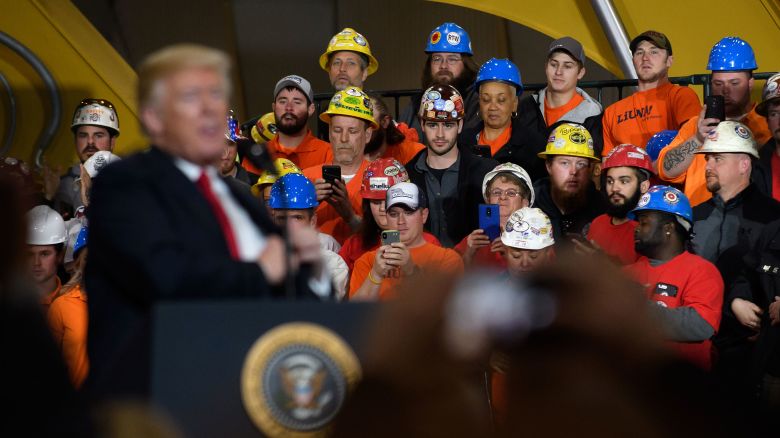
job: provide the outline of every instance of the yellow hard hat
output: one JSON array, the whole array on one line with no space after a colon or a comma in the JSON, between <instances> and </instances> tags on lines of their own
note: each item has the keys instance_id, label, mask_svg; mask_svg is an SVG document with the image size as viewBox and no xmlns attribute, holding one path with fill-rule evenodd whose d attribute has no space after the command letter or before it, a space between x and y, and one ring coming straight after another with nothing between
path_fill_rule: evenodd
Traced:
<instances>
[{"instance_id":1,"label":"yellow hard hat","mask_svg":"<svg viewBox=\"0 0 780 438\"><path fill-rule=\"evenodd\" d=\"M264 143L273 139L277 132L277 129L274 112L270 112L265 114L258 119L255 125L251 129L251 135L253 140L257 143Z\"/></svg>"},{"instance_id":2,"label":"yellow hard hat","mask_svg":"<svg viewBox=\"0 0 780 438\"><path fill-rule=\"evenodd\" d=\"M358 118L369 122L374 129L378 128L378 125L374 119L371 100L359 87L351 86L343 90L336 92L331 99L327 110L320 115L320 119L324 122L329 124L332 115L343 115Z\"/></svg>"},{"instance_id":3,"label":"yellow hard hat","mask_svg":"<svg viewBox=\"0 0 780 438\"><path fill-rule=\"evenodd\" d=\"M351 28L345 28L340 32L333 36L329 42L326 51L320 57L319 62L321 67L328 72L328 59L330 54L339 51L352 51L364 55L368 58L369 62L367 70L369 76L378 70L378 62L372 55L368 41L365 37Z\"/></svg>"},{"instance_id":4,"label":"yellow hard hat","mask_svg":"<svg viewBox=\"0 0 780 438\"><path fill-rule=\"evenodd\" d=\"M591 135L585 127L581 125L573 123L561 123L553 132L548 139L545 151L537 154L541 158L545 158L549 156L559 155L572 156L586 158L596 161L601 161L594 154L593 140Z\"/></svg>"},{"instance_id":5,"label":"yellow hard hat","mask_svg":"<svg viewBox=\"0 0 780 438\"><path fill-rule=\"evenodd\" d=\"M272 174L265 170L260 176L257 182L251 188L252 194L259 197L265 185L270 185L276 182L277 179L285 175L293 173L302 174L301 169L296 164L289 160L284 158L278 158L274 160L274 166L276 170L276 175Z\"/></svg>"}]
</instances>

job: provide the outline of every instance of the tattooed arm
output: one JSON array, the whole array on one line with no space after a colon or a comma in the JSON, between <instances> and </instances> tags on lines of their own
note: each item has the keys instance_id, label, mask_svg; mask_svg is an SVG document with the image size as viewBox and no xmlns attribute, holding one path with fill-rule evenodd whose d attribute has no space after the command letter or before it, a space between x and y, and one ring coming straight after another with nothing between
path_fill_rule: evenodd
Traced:
<instances>
[{"instance_id":1,"label":"tattooed arm","mask_svg":"<svg viewBox=\"0 0 780 438\"><path fill-rule=\"evenodd\" d=\"M701 147L710 131L714 130L714 126L720 121L716 119L704 118L706 107L703 107L697 119L690 119L687 123L696 123L696 129L695 134L686 139L678 145L671 148L665 155L658 166L665 176L669 178L674 178L684 173L688 168L693 160L695 152Z\"/></svg>"}]
</instances>

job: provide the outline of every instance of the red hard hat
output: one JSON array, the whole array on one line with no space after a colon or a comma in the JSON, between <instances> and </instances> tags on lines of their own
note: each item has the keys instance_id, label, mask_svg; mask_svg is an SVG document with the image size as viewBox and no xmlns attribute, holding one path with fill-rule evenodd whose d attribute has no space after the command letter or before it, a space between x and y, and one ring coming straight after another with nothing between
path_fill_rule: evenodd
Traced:
<instances>
[{"instance_id":1,"label":"red hard hat","mask_svg":"<svg viewBox=\"0 0 780 438\"><path fill-rule=\"evenodd\" d=\"M373 199L384 200L388 189L397 183L409 181L408 173L403 165L393 158L382 158L375 161L371 162L366 170L363 174L361 188L361 195L363 199Z\"/></svg>"},{"instance_id":2,"label":"red hard hat","mask_svg":"<svg viewBox=\"0 0 780 438\"><path fill-rule=\"evenodd\" d=\"M630 144L621 144L613 149L606 158L601 170L603 171L613 167L634 167L646 170L655 176L655 171L653 167L651 158L643 148Z\"/></svg>"}]
</instances>

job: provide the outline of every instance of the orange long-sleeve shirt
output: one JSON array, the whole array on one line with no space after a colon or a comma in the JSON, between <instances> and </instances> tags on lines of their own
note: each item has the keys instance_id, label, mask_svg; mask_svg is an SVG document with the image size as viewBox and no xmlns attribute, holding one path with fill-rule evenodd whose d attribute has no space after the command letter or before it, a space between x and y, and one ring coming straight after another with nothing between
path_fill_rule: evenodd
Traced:
<instances>
[{"instance_id":1,"label":"orange long-sleeve shirt","mask_svg":"<svg viewBox=\"0 0 780 438\"><path fill-rule=\"evenodd\" d=\"M87 375L89 367L86 344L87 338L88 317L86 296L78 285L71 290L55 299L50 306L47 317L56 343L61 350L72 381L76 388L80 387Z\"/></svg>"},{"instance_id":2,"label":"orange long-sleeve shirt","mask_svg":"<svg viewBox=\"0 0 780 438\"><path fill-rule=\"evenodd\" d=\"M269 151L274 158L285 158L293 162L301 169L323 164L332 161L332 151L329 143L317 138L308 130L306 135L298 146L289 148L284 146L280 143L278 134L266 144ZM257 168L244 158L242 165L247 171L260 175L263 171Z\"/></svg>"}]
</instances>

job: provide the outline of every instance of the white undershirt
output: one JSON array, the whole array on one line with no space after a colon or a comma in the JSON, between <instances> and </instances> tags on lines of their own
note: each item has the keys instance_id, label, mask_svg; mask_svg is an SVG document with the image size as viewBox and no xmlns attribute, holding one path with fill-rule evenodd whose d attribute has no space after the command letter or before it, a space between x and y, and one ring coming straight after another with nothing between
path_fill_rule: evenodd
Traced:
<instances>
[{"instance_id":1,"label":"white undershirt","mask_svg":"<svg viewBox=\"0 0 780 438\"><path fill-rule=\"evenodd\" d=\"M215 167L211 166L202 167L175 156L174 164L186 177L195 184L200 177L201 173L205 171L209 179L212 192L219 201L229 221L233 231L238 251L239 260L247 262L256 262L266 245L265 237L248 214L233 197L228 186L221 178Z\"/></svg>"}]
</instances>

